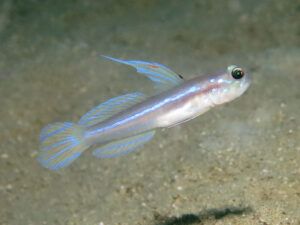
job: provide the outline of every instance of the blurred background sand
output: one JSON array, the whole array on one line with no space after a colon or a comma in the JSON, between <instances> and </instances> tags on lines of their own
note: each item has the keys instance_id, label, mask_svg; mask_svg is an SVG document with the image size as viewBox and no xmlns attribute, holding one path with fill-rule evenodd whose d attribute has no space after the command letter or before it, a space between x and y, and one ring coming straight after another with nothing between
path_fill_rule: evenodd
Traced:
<instances>
[{"instance_id":1,"label":"blurred background sand","mask_svg":"<svg viewBox=\"0 0 300 225\"><path fill-rule=\"evenodd\" d=\"M0 225L50 225L57 224L78 225L143 224L156 225L201 224L300 224L300 136L299 132L300 98L299 84L300 80L300 1L264 0L188 0L129 0L91 1L67 0L63 1L13 0L1 0L0 5L0 134ZM152 83L136 73L133 69L98 57L99 53L126 60L134 59L159 62L181 74L187 79L210 72L222 70L229 64L236 64L246 68L252 76L252 84L249 89L241 98L212 110L198 118L180 126L157 132L155 139L140 150L119 158L99 159L92 156L91 151L87 152L71 166L61 171L48 171L35 161L39 150L39 132L46 124L58 121L76 121L90 109L107 99L129 92L146 89L151 92Z\"/></svg>"}]
</instances>

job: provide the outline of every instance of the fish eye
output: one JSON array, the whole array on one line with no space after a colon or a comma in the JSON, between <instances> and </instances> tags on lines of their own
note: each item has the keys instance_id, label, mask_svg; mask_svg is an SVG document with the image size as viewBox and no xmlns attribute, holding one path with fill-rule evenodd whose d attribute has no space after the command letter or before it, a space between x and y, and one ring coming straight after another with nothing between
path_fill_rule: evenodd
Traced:
<instances>
[{"instance_id":1,"label":"fish eye","mask_svg":"<svg viewBox=\"0 0 300 225\"><path fill-rule=\"evenodd\" d=\"M240 79L244 76L244 72L241 68L237 67L236 67L232 69L231 74L234 79Z\"/></svg>"}]
</instances>

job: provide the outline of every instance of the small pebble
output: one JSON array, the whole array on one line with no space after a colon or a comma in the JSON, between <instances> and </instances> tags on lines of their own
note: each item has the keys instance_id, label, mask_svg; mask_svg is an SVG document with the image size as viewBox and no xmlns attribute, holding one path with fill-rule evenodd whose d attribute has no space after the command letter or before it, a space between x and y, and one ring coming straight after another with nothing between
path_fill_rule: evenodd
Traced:
<instances>
[{"instance_id":1,"label":"small pebble","mask_svg":"<svg viewBox=\"0 0 300 225\"><path fill-rule=\"evenodd\" d=\"M9 157L8 154L4 153L1 155L2 160L3 159L7 159Z\"/></svg>"},{"instance_id":2,"label":"small pebble","mask_svg":"<svg viewBox=\"0 0 300 225\"><path fill-rule=\"evenodd\" d=\"M262 173L263 172L264 173L268 173L271 172L267 169L263 169Z\"/></svg>"},{"instance_id":3,"label":"small pebble","mask_svg":"<svg viewBox=\"0 0 300 225\"><path fill-rule=\"evenodd\" d=\"M178 191L182 191L183 189L183 187L179 186L177 188Z\"/></svg>"},{"instance_id":4,"label":"small pebble","mask_svg":"<svg viewBox=\"0 0 300 225\"><path fill-rule=\"evenodd\" d=\"M285 103L281 103L280 106L281 108L285 108L286 106L286 104Z\"/></svg>"},{"instance_id":5,"label":"small pebble","mask_svg":"<svg viewBox=\"0 0 300 225\"><path fill-rule=\"evenodd\" d=\"M38 151L34 151L30 153L30 157L33 158L34 158L38 155Z\"/></svg>"}]
</instances>

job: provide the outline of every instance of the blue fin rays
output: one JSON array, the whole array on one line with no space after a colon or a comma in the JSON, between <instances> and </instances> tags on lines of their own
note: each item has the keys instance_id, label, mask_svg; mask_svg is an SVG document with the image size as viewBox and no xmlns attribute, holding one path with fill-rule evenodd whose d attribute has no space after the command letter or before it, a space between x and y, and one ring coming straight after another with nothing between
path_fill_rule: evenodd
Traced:
<instances>
[{"instance_id":1,"label":"blue fin rays","mask_svg":"<svg viewBox=\"0 0 300 225\"><path fill-rule=\"evenodd\" d=\"M38 161L46 168L53 170L61 169L68 166L76 159L80 156L82 152L86 150L89 146L84 140L82 128L79 125L67 122L56 122L58 123L51 124L47 126L41 131L40 135L41 143L40 148L40 152L38 156Z\"/></svg>"},{"instance_id":2,"label":"blue fin rays","mask_svg":"<svg viewBox=\"0 0 300 225\"><path fill-rule=\"evenodd\" d=\"M131 61L127 61L114 58L107 56L101 55L101 56L117 62L132 66L136 68L137 72L145 74L151 80L158 83L164 87L164 89L169 88L173 86L175 86L182 82L183 82L182 77L182 76L174 72L167 67L161 64L154 62L148 62L135 60Z\"/></svg>"},{"instance_id":3,"label":"blue fin rays","mask_svg":"<svg viewBox=\"0 0 300 225\"><path fill-rule=\"evenodd\" d=\"M105 145L99 149L94 151L93 154L98 157L107 158L115 157L123 155L133 151L141 147L142 146L152 138L155 132L156 131L150 131L141 134L130 137L112 142Z\"/></svg>"}]
</instances>

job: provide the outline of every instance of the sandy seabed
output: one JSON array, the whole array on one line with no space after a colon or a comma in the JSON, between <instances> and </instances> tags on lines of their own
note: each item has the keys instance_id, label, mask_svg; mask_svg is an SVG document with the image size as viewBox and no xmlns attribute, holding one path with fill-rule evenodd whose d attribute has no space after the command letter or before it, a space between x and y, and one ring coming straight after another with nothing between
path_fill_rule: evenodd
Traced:
<instances>
[{"instance_id":1,"label":"sandy seabed","mask_svg":"<svg viewBox=\"0 0 300 225\"><path fill-rule=\"evenodd\" d=\"M300 2L275 0L223 1L219 0L165 1L161 0L143 1L33 1L4 0L0 4L0 159L0 225L61 225L108 225L112 224L127 225L242 224L300 224L300 139L299 126L300 104L300 28ZM181 74L187 79L221 70L232 64L241 65L252 77L252 83L248 91L237 100L216 108L194 120L173 128L158 131L153 140L138 151L119 158L105 159L94 158L89 150L70 167L59 171L50 171L42 167L36 160L39 149L39 132L46 124L58 121L77 121L90 109L107 99L133 91L153 92L152 83L138 74L131 68L99 58L99 53L127 60L134 59L160 62Z\"/></svg>"}]
</instances>

